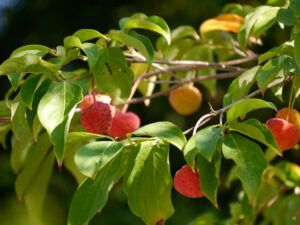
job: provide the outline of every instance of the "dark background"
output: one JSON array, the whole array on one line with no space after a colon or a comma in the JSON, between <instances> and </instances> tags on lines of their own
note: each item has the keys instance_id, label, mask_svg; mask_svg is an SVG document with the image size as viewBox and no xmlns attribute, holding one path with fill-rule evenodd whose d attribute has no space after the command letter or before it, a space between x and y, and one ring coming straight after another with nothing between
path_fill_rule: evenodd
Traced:
<instances>
[{"instance_id":1,"label":"dark background","mask_svg":"<svg viewBox=\"0 0 300 225\"><path fill-rule=\"evenodd\" d=\"M61 45L65 36L70 35L79 29L84 28L95 29L105 34L110 29L117 29L119 19L137 12L142 12L148 15L157 15L165 19L171 29L175 28L180 25L191 25L197 29L204 20L216 16L221 13L223 7L226 3L233 2L244 4L259 5L266 1L252 1L242 0L238 1L216 0L154 0L150 1L132 0L113 0L109 1L91 0L0 0L0 62L5 61L14 49L26 44L38 44L53 47ZM179 195L174 191L172 198L175 210L175 214L167 221L166 225L183 225L188 224L201 214L206 213L212 213L215 217L224 218L229 217L229 201L235 201L241 184L236 181L231 189L221 186L219 196L220 209L216 210L206 199L189 199ZM15 176L9 166L9 150L0 149L0 225L28 225L22 223L22 218L25 218L24 206L16 201L14 190L14 182ZM65 224L66 216L71 199L76 188L76 182L66 170L60 171L55 167L49 190L47 201L46 224ZM132 106L129 108L140 116L143 124L163 120L168 120L174 122L183 129L190 128L202 114L209 112L207 105L202 107L200 111L192 116L184 117L173 112L169 105L166 96L151 101L151 106L147 108L142 104ZM130 212L120 184L111 193L108 203L100 215L95 216L90 224L121 225L144 224ZM289 38L288 33L281 31L277 26L271 30L267 38L264 37L264 46L256 49L259 54ZM205 100L211 102L215 109L222 107L222 98L231 80L218 81L218 98L214 100L204 96ZM182 153L172 147L170 155L172 174L184 164ZM4 99L4 95L10 86L9 82L6 77L0 77L0 99ZM221 179L225 179L224 175L228 172L231 162L223 161ZM271 116L272 112L267 112L260 116L264 119ZM153 43L158 36L153 35ZM279 106L284 104L275 101Z\"/></svg>"}]
</instances>

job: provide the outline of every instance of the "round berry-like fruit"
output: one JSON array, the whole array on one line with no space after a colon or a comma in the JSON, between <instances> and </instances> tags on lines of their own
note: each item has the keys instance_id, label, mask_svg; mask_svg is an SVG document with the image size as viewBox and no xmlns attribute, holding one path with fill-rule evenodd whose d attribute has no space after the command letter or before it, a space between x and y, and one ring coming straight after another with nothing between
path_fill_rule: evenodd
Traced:
<instances>
[{"instance_id":1,"label":"round berry-like fruit","mask_svg":"<svg viewBox=\"0 0 300 225\"><path fill-rule=\"evenodd\" d=\"M169 101L173 109L180 114L185 115L190 115L196 112L200 107L202 103L202 95L201 93L196 87L192 86L182 86L171 91L169 95Z\"/></svg>"},{"instance_id":2,"label":"round berry-like fruit","mask_svg":"<svg viewBox=\"0 0 300 225\"><path fill-rule=\"evenodd\" d=\"M138 116L134 113L130 112L124 113L122 112L118 109L116 109L115 114L115 116L113 117L111 125L107 132L107 134L111 136L112 137L117 137L121 139L126 138L126 134L128 133L132 133L133 132L140 127L140 120Z\"/></svg>"},{"instance_id":3,"label":"round berry-like fruit","mask_svg":"<svg viewBox=\"0 0 300 225\"><path fill-rule=\"evenodd\" d=\"M277 144L280 149L285 150L292 148L297 144L300 139L300 132L298 128L295 125L284 120L279 118L270 118L266 123L267 126L275 137Z\"/></svg>"},{"instance_id":4,"label":"round berry-like fruit","mask_svg":"<svg viewBox=\"0 0 300 225\"><path fill-rule=\"evenodd\" d=\"M82 113L81 117L81 121L83 128L87 131L91 133L100 134L105 134L110 126L111 125L112 117L110 108L108 104L101 102L95 102L84 110Z\"/></svg>"},{"instance_id":5,"label":"round berry-like fruit","mask_svg":"<svg viewBox=\"0 0 300 225\"><path fill-rule=\"evenodd\" d=\"M288 108L284 108L280 109L276 115L276 118L280 118L286 120L288 112L289 110L288 122L293 124L297 126L299 130L300 128L300 116L299 112L295 109L292 109L288 110Z\"/></svg>"},{"instance_id":6,"label":"round berry-like fruit","mask_svg":"<svg viewBox=\"0 0 300 225\"><path fill-rule=\"evenodd\" d=\"M200 183L199 174L197 170L196 169L194 174L190 167L187 164L177 171L174 177L174 187L178 192L184 196L191 198L199 198L204 196L200 188Z\"/></svg>"},{"instance_id":7,"label":"round berry-like fruit","mask_svg":"<svg viewBox=\"0 0 300 225\"><path fill-rule=\"evenodd\" d=\"M90 95L85 95L82 102L81 101L80 106L81 112L85 111L83 110L85 109L94 103L94 99L92 94L88 94ZM111 98L109 96L100 94L96 94L95 97L96 101L98 102L102 102L108 104L112 103L111 102Z\"/></svg>"}]
</instances>

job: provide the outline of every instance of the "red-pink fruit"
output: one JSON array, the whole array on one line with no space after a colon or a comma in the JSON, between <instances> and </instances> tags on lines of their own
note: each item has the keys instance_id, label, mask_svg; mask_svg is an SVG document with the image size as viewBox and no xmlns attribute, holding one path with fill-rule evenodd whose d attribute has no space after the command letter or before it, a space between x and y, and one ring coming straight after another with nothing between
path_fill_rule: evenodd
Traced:
<instances>
[{"instance_id":1,"label":"red-pink fruit","mask_svg":"<svg viewBox=\"0 0 300 225\"><path fill-rule=\"evenodd\" d=\"M177 171L174 177L174 186L177 191L184 196L191 198L199 198L204 196L200 188L200 183L199 174L197 170L196 169L194 174L190 167L187 164Z\"/></svg>"},{"instance_id":2,"label":"red-pink fruit","mask_svg":"<svg viewBox=\"0 0 300 225\"><path fill-rule=\"evenodd\" d=\"M87 107L88 107L94 103L94 99L92 94L87 94L89 95L85 95L82 102L80 104L80 108L82 113ZM100 94L95 94L95 98L97 102L102 102L108 104L112 103L111 102L111 98L109 96Z\"/></svg>"},{"instance_id":3,"label":"red-pink fruit","mask_svg":"<svg viewBox=\"0 0 300 225\"><path fill-rule=\"evenodd\" d=\"M300 133L299 129L295 125L288 122L282 119L278 118L270 118L266 123L267 126L275 137L277 144L280 149L285 150L289 149L295 146L300 139Z\"/></svg>"},{"instance_id":4,"label":"red-pink fruit","mask_svg":"<svg viewBox=\"0 0 300 225\"><path fill-rule=\"evenodd\" d=\"M122 112L118 109L116 109L115 114L115 116L113 117L111 125L107 132L107 134L111 136L112 137L117 137L121 139L126 138L126 134L128 133L132 133L133 132L140 127L140 120L138 116L134 113L130 112L124 113Z\"/></svg>"},{"instance_id":5,"label":"red-pink fruit","mask_svg":"<svg viewBox=\"0 0 300 225\"><path fill-rule=\"evenodd\" d=\"M110 126L112 121L111 111L109 105L105 103L101 102L95 102L84 110L82 113L81 117L81 121L83 128L87 131L91 133L101 134L105 134Z\"/></svg>"}]
</instances>

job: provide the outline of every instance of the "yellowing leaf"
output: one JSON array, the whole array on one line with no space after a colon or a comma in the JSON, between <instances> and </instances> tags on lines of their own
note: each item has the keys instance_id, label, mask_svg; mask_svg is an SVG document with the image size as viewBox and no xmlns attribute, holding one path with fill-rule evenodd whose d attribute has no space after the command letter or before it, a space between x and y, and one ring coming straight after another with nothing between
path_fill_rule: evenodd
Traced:
<instances>
[{"instance_id":1,"label":"yellowing leaf","mask_svg":"<svg viewBox=\"0 0 300 225\"><path fill-rule=\"evenodd\" d=\"M238 15L234 14L223 14L221 15L216 17L205 21L201 24L199 29L201 34L203 34L210 31L220 30L233 32L234 33L238 33L240 26L243 23L244 19L244 18Z\"/></svg>"}]
</instances>

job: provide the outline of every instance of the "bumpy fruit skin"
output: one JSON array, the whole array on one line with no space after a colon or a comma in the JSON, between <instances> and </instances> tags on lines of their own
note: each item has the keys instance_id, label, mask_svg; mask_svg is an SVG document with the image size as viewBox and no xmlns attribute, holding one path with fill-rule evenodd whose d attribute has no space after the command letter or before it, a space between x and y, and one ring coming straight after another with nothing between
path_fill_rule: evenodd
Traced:
<instances>
[{"instance_id":1,"label":"bumpy fruit skin","mask_svg":"<svg viewBox=\"0 0 300 225\"><path fill-rule=\"evenodd\" d=\"M192 86L184 86L177 88L170 92L169 97L169 101L173 109L178 113L184 115L190 115L196 112L200 107L202 103L202 95L201 93L196 87Z\"/></svg>"},{"instance_id":2,"label":"bumpy fruit skin","mask_svg":"<svg viewBox=\"0 0 300 225\"><path fill-rule=\"evenodd\" d=\"M177 191L184 196L191 198L199 198L204 196L200 188L199 172L196 169L194 174L188 164L185 164L182 168L177 171L174 177L174 186Z\"/></svg>"},{"instance_id":3,"label":"bumpy fruit skin","mask_svg":"<svg viewBox=\"0 0 300 225\"><path fill-rule=\"evenodd\" d=\"M133 132L140 127L140 120L138 116L134 113L131 112L123 113L118 109L116 109L115 116L113 117L111 125L107 132L108 135L112 137L117 137L121 139L122 139L126 138L126 134L128 133L132 133Z\"/></svg>"},{"instance_id":4,"label":"bumpy fruit skin","mask_svg":"<svg viewBox=\"0 0 300 225\"><path fill-rule=\"evenodd\" d=\"M80 106L81 112L85 111L83 110L85 109L94 103L93 95L91 94L87 95L85 95L82 102L81 101ZM110 97L106 95L96 94L95 97L97 102L102 102L108 104L112 103L111 102L111 98Z\"/></svg>"},{"instance_id":5,"label":"bumpy fruit skin","mask_svg":"<svg viewBox=\"0 0 300 225\"><path fill-rule=\"evenodd\" d=\"M300 128L300 116L299 112L295 109L290 109L289 114L288 122L293 124L297 126L299 130ZM288 108L284 108L280 109L276 115L276 118L280 118L286 120L288 112Z\"/></svg>"},{"instance_id":6,"label":"bumpy fruit skin","mask_svg":"<svg viewBox=\"0 0 300 225\"><path fill-rule=\"evenodd\" d=\"M266 123L267 126L275 137L278 147L283 150L286 150L294 147L300 139L300 132L298 128L295 125L288 122L282 119L278 118L270 118Z\"/></svg>"},{"instance_id":7,"label":"bumpy fruit skin","mask_svg":"<svg viewBox=\"0 0 300 225\"><path fill-rule=\"evenodd\" d=\"M81 122L84 129L88 132L98 134L105 134L110 126L112 121L112 117L110 108L108 104L101 102L95 102L84 110L82 113L81 118Z\"/></svg>"}]
</instances>

